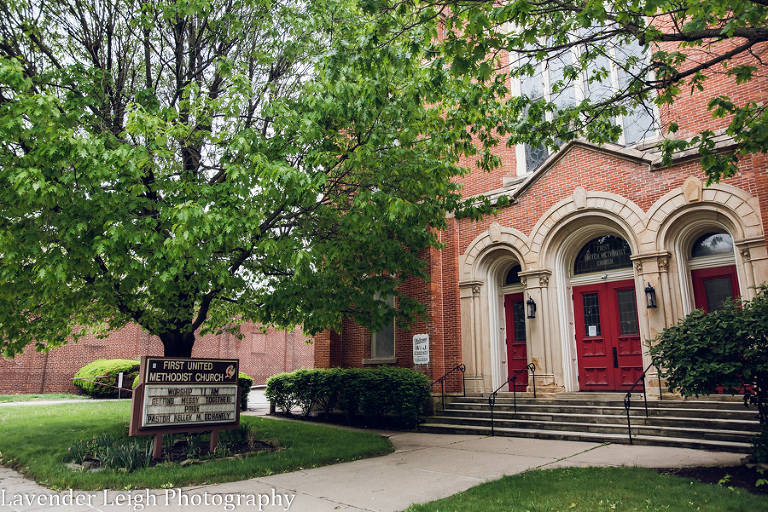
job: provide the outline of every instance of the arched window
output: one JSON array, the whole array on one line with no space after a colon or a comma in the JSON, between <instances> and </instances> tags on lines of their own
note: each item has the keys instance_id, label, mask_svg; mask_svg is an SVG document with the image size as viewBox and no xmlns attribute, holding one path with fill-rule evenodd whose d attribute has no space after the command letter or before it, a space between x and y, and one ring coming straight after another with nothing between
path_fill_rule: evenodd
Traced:
<instances>
[{"instance_id":1,"label":"arched window","mask_svg":"<svg viewBox=\"0 0 768 512\"><path fill-rule=\"evenodd\" d=\"M627 241L620 237L613 235L605 235L596 238L587 243L578 254L574 263L574 275L578 275L627 268L632 268L631 255L631 249Z\"/></svg>"},{"instance_id":2,"label":"arched window","mask_svg":"<svg viewBox=\"0 0 768 512\"><path fill-rule=\"evenodd\" d=\"M688 265L691 270L691 277L694 294L694 307L711 312L721 308L725 300L737 298L740 294L734 256L734 245L732 237L728 233L721 231L707 233L696 239L691 248Z\"/></svg>"},{"instance_id":3,"label":"arched window","mask_svg":"<svg viewBox=\"0 0 768 512\"><path fill-rule=\"evenodd\" d=\"M508 285L519 284L521 283L521 279L519 275L522 269L519 264L512 267L508 272L506 276L504 285Z\"/></svg>"},{"instance_id":4,"label":"arched window","mask_svg":"<svg viewBox=\"0 0 768 512\"><path fill-rule=\"evenodd\" d=\"M733 254L733 239L728 233L709 233L698 238L694 243L691 250L691 258L695 258L720 255Z\"/></svg>"}]
</instances>

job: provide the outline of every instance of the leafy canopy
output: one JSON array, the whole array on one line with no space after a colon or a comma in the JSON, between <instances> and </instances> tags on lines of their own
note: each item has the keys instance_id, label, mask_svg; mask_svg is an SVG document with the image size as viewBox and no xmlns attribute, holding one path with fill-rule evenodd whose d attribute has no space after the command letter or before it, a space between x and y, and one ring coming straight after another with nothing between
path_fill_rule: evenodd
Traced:
<instances>
[{"instance_id":1,"label":"leafy canopy","mask_svg":"<svg viewBox=\"0 0 768 512\"><path fill-rule=\"evenodd\" d=\"M462 82L426 65L422 41L435 38L435 24L427 19L406 37L392 37L404 25L407 12L376 13L352 0L223 0L97 0L89 2L0 0L0 349L10 357L32 342L39 350L54 347L94 329L104 333L133 320L163 341L166 355L189 356L197 334L236 328L239 321L248 320L279 326L303 325L308 334L338 326L346 315L373 327L395 314L377 295L399 294L396 286L410 276L427 276L418 251L439 246L436 231L444 226L446 213L463 209L453 177L464 172L456 162L475 151L467 125L480 99L463 95ZM407 322L424 309L416 300L399 296L399 316Z\"/></svg>"},{"instance_id":2,"label":"leafy canopy","mask_svg":"<svg viewBox=\"0 0 768 512\"><path fill-rule=\"evenodd\" d=\"M667 137L662 145L663 163L670 164L673 153L695 147L710 183L736 174L739 160L746 155L768 151L768 117L765 102L737 99L738 85L766 78L763 65L768 37L768 3L764 0L512 0L500 2L487 0L418 1L415 8L423 18L433 16L444 21L444 34L434 49L441 56L436 65L450 65L451 72L493 92L493 99L484 106L509 144L527 143L537 147L544 144L552 149L579 136L596 143L616 142L622 131L616 116L633 117L643 110L669 112L669 106L686 94L702 94L714 119L710 127L686 125L684 120L665 116L663 130ZM546 98L510 94L510 79L532 79L544 63L558 74L549 85L553 96ZM708 83L722 75L732 85L719 88L735 94L707 93ZM372 0L383 10L412 3ZM584 92L568 102L563 94L575 88ZM618 82L613 84L611 69L617 70ZM722 152L723 138L729 147L734 151Z\"/></svg>"}]
</instances>

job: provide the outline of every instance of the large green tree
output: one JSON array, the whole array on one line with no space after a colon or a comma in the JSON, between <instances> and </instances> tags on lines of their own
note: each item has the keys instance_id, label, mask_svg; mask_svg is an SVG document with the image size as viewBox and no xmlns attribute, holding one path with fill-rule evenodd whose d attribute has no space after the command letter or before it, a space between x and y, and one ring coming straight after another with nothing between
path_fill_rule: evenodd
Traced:
<instances>
[{"instance_id":1,"label":"large green tree","mask_svg":"<svg viewBox=\"0 0 768 512\"><path fill-rule=\"evenodd\" d=\"M442 57L434 62L440 66L449 66L455 76L462 76L486 90L486 110L497 123L500 140L511 144L526 143L535 147L546 145L552 150L564 142L581 136L597 144L620 139L619 116L632 117L643 109L665 108L687 94L703 94L713 117L721 119L725 130L679 130L678 119L670 116L661 130L667 138L662 147L666 164L677 151L697 149L710 183L737 173L739 159L749 154L768 151L768 113L759 93L745 100L736 86L765 76L765 61L768 38L768 2L761 0L430 0L415 4L420 16L413 16L414 23L431 16L444 22L444 35L435 45L434 52ZM509 90L512 81L538 78L542 62L549 70L551 95L544 97ZM719 88L735 94L707 93L710 81L724 76L732 85ZM384 10L402 8L411 1L369 0ZM583 92L567 98L575 87Z\"/></svg>"},{"instance_id":2,"label":"large green tree","mask_svg":"<svg viewBox=\"0 0 768 512\"><path fill-rule=\"evenodd\" d=\"M0 349L10 357L32 342L39 349L57 346L93 330L105 332L134 321L162 340L166 355L189 356L198 334L237 327L238 321L249 320L280 326L302 324L309 334L337 325L348 316L373 327L395 313L376 297L398 293L397 285L409 277L426 275L418 252L438 245L436 231L444 226L446 213L462 208L452 178L463 171L455 163L474 149L465 114L476 99L447 96L450 79L426 65L419 41L433 39L434 27L428 18L406 38L396 32L410 13L400 10L378 14L352 0L88 0L0 0ZM407 321L424 308L414 300L400 296L397 313Z\"/></svg>"}]
</instances>

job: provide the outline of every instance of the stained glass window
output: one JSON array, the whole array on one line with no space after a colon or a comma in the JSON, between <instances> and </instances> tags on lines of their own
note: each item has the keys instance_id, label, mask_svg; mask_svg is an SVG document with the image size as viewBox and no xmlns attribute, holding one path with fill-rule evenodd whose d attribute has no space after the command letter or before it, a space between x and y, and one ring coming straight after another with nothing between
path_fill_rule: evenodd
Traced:
<instances>
[{"instance_id":1,"label":"stained glass window","mask_svg":"<svg viewBox=\"0 0 768 512\"><path fill-rule=\"evenodd\" d=\"M631 259L631 250L628 243L622 238L612 235L605 235L594 239L587 243L581 250L577 256L574 265L574 274L577 275L626 268L631 268L632 264Z\"/></svg>"}]
</instances>

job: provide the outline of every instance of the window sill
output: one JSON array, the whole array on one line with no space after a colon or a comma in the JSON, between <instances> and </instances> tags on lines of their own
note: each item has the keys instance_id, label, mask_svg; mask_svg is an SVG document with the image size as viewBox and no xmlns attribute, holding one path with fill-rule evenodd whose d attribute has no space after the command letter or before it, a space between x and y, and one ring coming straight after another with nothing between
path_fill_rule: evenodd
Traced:
<instances>
[{"instance_id":1,"label":"window sill","mask_svg":"<svg viewBox=\"0 0 768 512\"><path fill-rule=\"evenodd\" d=\"M362 362L363 365L374 365L393 364L397 364L397 357L392 357L390 358L375 358L363 359Z\"/></svg>"}]
</instances>

